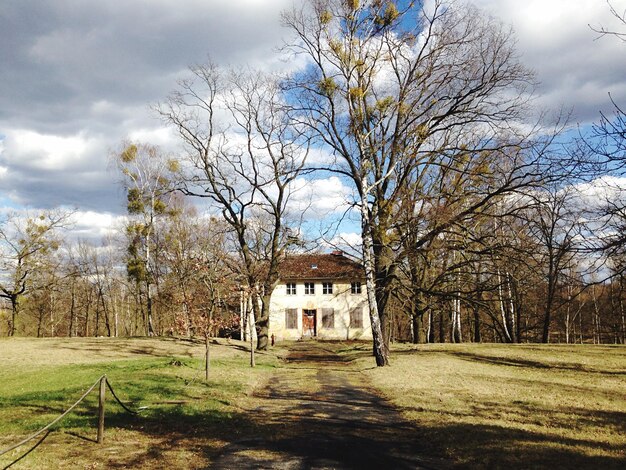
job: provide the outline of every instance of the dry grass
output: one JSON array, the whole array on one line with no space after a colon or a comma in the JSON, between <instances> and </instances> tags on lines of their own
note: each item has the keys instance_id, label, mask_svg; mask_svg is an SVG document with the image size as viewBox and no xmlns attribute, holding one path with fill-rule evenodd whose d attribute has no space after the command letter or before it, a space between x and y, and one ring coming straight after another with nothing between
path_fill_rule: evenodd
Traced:
<instances>
[{"instance_id":1,"label":"dry grass","mask_svg":"<svg viewBox=\"0 0 626 470\"><path fill-rule=\"evenodd\" d=\"M447 456L462 466L474 468L623 468L626 464L626 348L606 346L502 345L427 345L415 347L400 344L393 351L392 368L370 368L371 358L362 357L358 362L372 382L419 427L434 450Z\"/></svg>"},{"instance_id":2,"label":"dry grass","mask_svg":"<svg viewBox=\"0 0 626 470\"><path fill-rule=\"evenodd\" d=\"M247 346L237 341L212 344L211 382L203 382L203 344L183 340L134 338L130 339L0 339L0 450L55 418L104 372L124 400L151 407L138 418L127 414L108 399L105 445L95 445L95 396L65 419L37 450L11 468L206 468L225 447L255 435L290 436L294 431L289 413L279 414L287 401L320 393L317 373L325 358L315 349L312 360L283 365L280 359L292 345L279 345L272 353L257 355L258 368L249 369ZM344 355L346 362L336 370L363 377L354 390L381 391L414 426L429 455L444 457L465 468L624 468L626 463L626 348L606 346L505 345L394 345L391 368L374 368L370 344L349 342L318 344L317 348ZM0 458L0 469L20 455L17 451ZM260 403L266 406L265 415L256 411ZM276 417L277 423L264 421L268 415Z\"/></svg>"},{"instance_id":3,"label":"dry grass","mask_svg":"<svg viewBox=\"0 0 626 470\"><path fill-rule=\"evenodd\" d=\"M95 393L63 420L41 446L10 468L205 468L223 447L239 437L254 433L254 425L246 412L252 405L251 395L254 388L267 380L278 360L275 354L257 355L258 368L249 369L247 346L240 342L220 340L218 344L211 344L211 379L205 384L203 367L204 345L200 343L170 338L148 339L143 338L121 339L0 339L0 446L1 450L51 421L72 403L105 372L122 399L149 408L138 417L126 413L108 397L105 442L101 447L94 442L97 404ZM1 469L30 448L26 446L0 457Z\"/></svg>"}]
</instances>

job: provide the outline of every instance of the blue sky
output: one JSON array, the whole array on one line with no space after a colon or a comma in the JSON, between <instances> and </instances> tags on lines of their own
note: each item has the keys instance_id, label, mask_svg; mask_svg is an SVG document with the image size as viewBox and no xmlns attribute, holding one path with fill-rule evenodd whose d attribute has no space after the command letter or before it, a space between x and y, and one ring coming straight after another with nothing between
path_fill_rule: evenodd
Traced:
<instances>
[{"instance_id":1,"label":"blue sky","mask_svg":"<svg viewBox=\"0 0 626 470\"><path fill-rule=\"evenodd\" d=\"M127 0L123 2L104 2L96 0L8 0L0 3L0 174L0 204L6 208L45 208L59 205L78 208L83 232L97 237L106 233L124 211L123 196L109 161L111 153L125 137L173 147L175 140L150 111L149 106L165 97L190 64L204 61L208 53L218 63L236 66L246 64L274 71L286 66L273 51L289 32L280 27L279 12L289 6L292 0L185 0ZM473 3L514 28L523 62L536 71L540 84L537 105L548 110L571 109L574 122L584 126L597 119L601 109L610 112L609 91L618 103L626 103L626 45L613 38L599 38L587 25L617 27L604 0L478 0ZM323 183L335 199L319 202L322 207L335 207L346 190L341 181L327 179ZM617 11L626 10L626 0L615 0ZM359 229L353 223L348 229Z\"/></svg>"}]
</instances>

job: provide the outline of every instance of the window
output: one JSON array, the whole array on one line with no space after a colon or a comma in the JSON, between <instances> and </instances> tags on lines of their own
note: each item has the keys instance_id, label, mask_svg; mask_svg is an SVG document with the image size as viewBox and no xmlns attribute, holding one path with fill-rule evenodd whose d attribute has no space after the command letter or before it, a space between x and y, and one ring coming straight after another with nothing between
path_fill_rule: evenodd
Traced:
<instances>
[{"instance_id":1,"label":"window","mask_svg":"<svg viewBox=\"0 0 626 470\"><path fill-rule=\"evenodd\" d=\"M322 326L325 328L333 329L335 327L334 324L334 309L332 308L323 308L322 311Z\"/></svg>"},{"instance_id":2,"label":"window","mask_svg":"<svg viewBox=\"0 0 626 470\"><path fill-rule=\"evenodd\" d=\"M358 282L352 282L351 285L351 294L361 294L361 282L356 281Z\"/></svg>"},{"instance_id":3,"label":"window","mask_svg":"<svg viewBox=\"0 0 626 470\"><path fill-rule=\"evenodd\" d=\"M315 285L314 283L306 282L304 284L305 291L305 295L314 295L315 293Z\"/></svg>"},{"instance_id":4,"label":"window","mask_svg":"<svg viewBox=\"0 0 626 470\"><path fill-rule=\"evenodd\" d=\"M294 283L287 283L286 286L286 294L289 295L296 295L296 284Z\"/></svg>"},{"instance_id":5,"label":"window","mask_svg":"<svg viewBox=\"0 0 626 470\"><path fill-rule=\"evenodd\" d=\"M323 294L333 294L333 283L331 282L325 282L323 283L322 284L323 290Z\"/></svg>"},{"instance_id":6,"label":"window","mask_svg":"<svg viewBox=\"0 0 626 470\"><path fill-rule=\"evenodd\" d=\"M285 324L287 329L297 329L297 309L293 308L289 308L285 310Z\"/></svg>"},{"instance_id":7,"label":"window","mask_svg":"<svg viewBox=\"0 0 626 470\"><path fill-rule=\"evenodd\" d=\"M361 307L357 307L350 310L350 328L363 328L363 312Z\"/></svg>"}]
</instances>

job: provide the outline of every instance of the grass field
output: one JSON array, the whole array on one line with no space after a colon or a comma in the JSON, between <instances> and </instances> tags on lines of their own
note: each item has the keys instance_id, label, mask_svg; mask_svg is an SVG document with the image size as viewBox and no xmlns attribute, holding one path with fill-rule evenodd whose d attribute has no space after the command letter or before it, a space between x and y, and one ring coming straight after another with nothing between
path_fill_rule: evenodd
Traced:
<instances>
[{"instance_id":1,"label":"grass field","mask_svg":"<svg viewBox=\"0 0 626 470\"><path fill-rule=\"evenodd\" d=\"M358 362L375 386L417 426L423 430L424 438L434 449L462 466L470 468L626 468L626 348L622 346L510 345L462 345L395 346L391 368L370 368L370 357L361 357ZM364 356L369 355L369 347L365 347Z\"/></svg>"},{"instance_id":2,"label":"grass field","mask_svg":"<svg viewBox=\"0 0 626 470\"><path fill-rule=\"evenodd\" d=\"M97 393L93 393L58 425L41 446L10 468L204 468L226 442L223 438L254 433L253 425L242 415L254 387L266 380L279 361L274 354L257 355L257 367L252 370L248 364L248 354L241 342L212 344L210 381L205 384L203 364L204 346L190 341L170 339L3 339L0 345L0 450L47 424L81 396L84 391L105 373L121 400L130 402L133 407L149 406L139 417L126 413L111 398L107 397L105 444L101 446L95 444L97 417ZM1 469L30 448L26 446L0 457Z\"/></svg>"},{"instance_id":3,"label":"grass field","mask_svg":"<svg viewBox=\"0 0 626 470\"><path fill-rule=\"evenodd\" d=\"M282 383L288 375L291 394L310 393L310 382L304 379L309 369L292 370L281 360L289 345L281 345L269 353L257 355L258 368L250 369L245 344L235 341L212 345L211 380L203 382L203 344L174 339L0 339L0 451L54 419L105 372L121 399L148 408L137 417L124 412L108 395L105 444L96 445L96 393L63 420L38 448L10 468L206 468L227 444L263 431L263 423L253 416L257 398L251 395L269 381ZM328 347L348 359L345 370L361 372L364 386L387 397L416 428L430 453L444 457L465 468L626 468L626 348L617 346L501 345L397 345L393 348L391 368L374 368L369 343L334 343ZM0 469L28 450L28 445L0 458Z\"/></svg>"}]
</instances>

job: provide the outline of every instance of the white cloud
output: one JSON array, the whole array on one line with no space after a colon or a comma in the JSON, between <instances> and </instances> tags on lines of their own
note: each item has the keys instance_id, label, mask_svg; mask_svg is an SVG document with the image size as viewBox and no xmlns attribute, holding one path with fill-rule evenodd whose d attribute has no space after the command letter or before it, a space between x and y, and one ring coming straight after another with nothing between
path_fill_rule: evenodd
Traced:
<instances>
[{"instance_id":1,"label":"white cloud","mask_svg":"<svg viewBox=\"0 0 626 470\"><path fill-rule=\"evenodd\" d=\"M104 238L118 234L127 218L122 215L117 215L110 213L101 213L93 211L78 211L73 214L72 221L73 222L72 233L73 238L83 239L89 241L98 242Z\"/></svg>"},{"instance_id":2,"label":"white cloud","mask_svg":"<svg viewBox=\"0 0 626 470\"><path fill-rule=\"evenodd\" d=\"M67 171L85 164L90 152L101 145L98 139L90 138L81 133L71 136L62 136L43 134L27 129L8 130L4 143L3 161L8 164L21 166L39 170Z\"/></svg>"},{"instance_id":3,"label":"white cloud","mask_svg":"<svg viewBox=\"0 0 626 470\"><path fill-rule=\"evenodd\" d=\"M291 190L290 211L297 213L304 213L305 219L309 220L314 219L323 219L327 217L337 216L345 212L350 208L351 190L341 179L335 176L331 176L327 178L321 178L310 180L302 177L298 178L293 182Z\"/></svg>"},{"instance_id":4,"label":"white cloud","mask_svg":"<svg viewBox=\"0 0 626 470\"><path fill-rule=\"evenodd\" d=\"M616 204L626 204L626 177L616 177L606 175L589 182L576 185L574 188L580 200L581 207L584 207L591 211L594 211L606 206L607 201Z\"/></svg>"},{"instance_id":5,"label":"white cloud","mask_svg":"<svg viewBox=\"0 0 626 470\"><path fill-rule=\"evenodd\" d=\"M553 110L562 106L566 109L573 109L575 119L580 122L587 123L598 119L598 111L611 109L608 92L619 102L626 102L626 63L623 59L626 53L626 47L623 42L609 37L597 39L597 34L592 31L589 25L622 28L611 14L606 2L598 0L533 0L522 2L515 0L474 0L477 6L499 18L505 23L513 25L522 62L536 71L537 77L541 84L539 90L539 104ZM612 0L618 12L626 10L626 0Z\"/></svg>"},{"instance_id":6,"label":"white cloud","mask_svg":"<svg viewBox=\"0 0 626 470\"><path fill-rule=\"evenodd\" d=\"M290 33L279 25L279 12L289 6L293 0L234 0L227 2L212 0L128 0L124 2L24 0L4 3L0 9L0 138L0 201L10 206L51 207L57 205L80 208L79 233L106 233L123 211L122 193L108 165L110 153L125 138L145 141L171 149L177 144L170 130L164 129L148 106L166 97L190 64L204 61L208 53L218 64L238 66L246 63L272 71L302 68L301 56L286 61L271 51ZM626 46L614 38L597 38L587 25L617 27L604 0L529 0L475 0L476 5L514 26L523 63L537 70L543 106L574 108L576 119L586 123L597 119L600 108L609 111L608 91L620 103L626 102ZM352 194L350 186L335 176L308 181L302 177L294 183L293 207L314 219L337 218L348 209ZM309 162L322 165L332 162L333 156L313 149ZM619 11L626 9L626 0L612 1Z\"/></svg>"},{"instance_id":7,"label":"white cloud","mask_svg":"<svg viewBox=\"0 0 626 470\"><path fill-rule=\"evenodd\" d=\"M338 249L343 251L348 254L357 258L360 258L361 254L362 236L358 233L354 232L340 232L334 236L331 240L326 240L322 242L323 246L330 249Z\"/></svg>"},{"instance_id":8,"label":"white cloud","mask_svg":"<svg viewBox=\"0 0 626 470\"><path fill-rule=\"evenodd\" d=\"M164 149L172 149L177 148L180 144L178 138L174 133L171 128L161 127L155 128L141 128L135 129L128 133L128 137L131 141L146 142L160 147Z\"/></svg>"}]
</instances>

